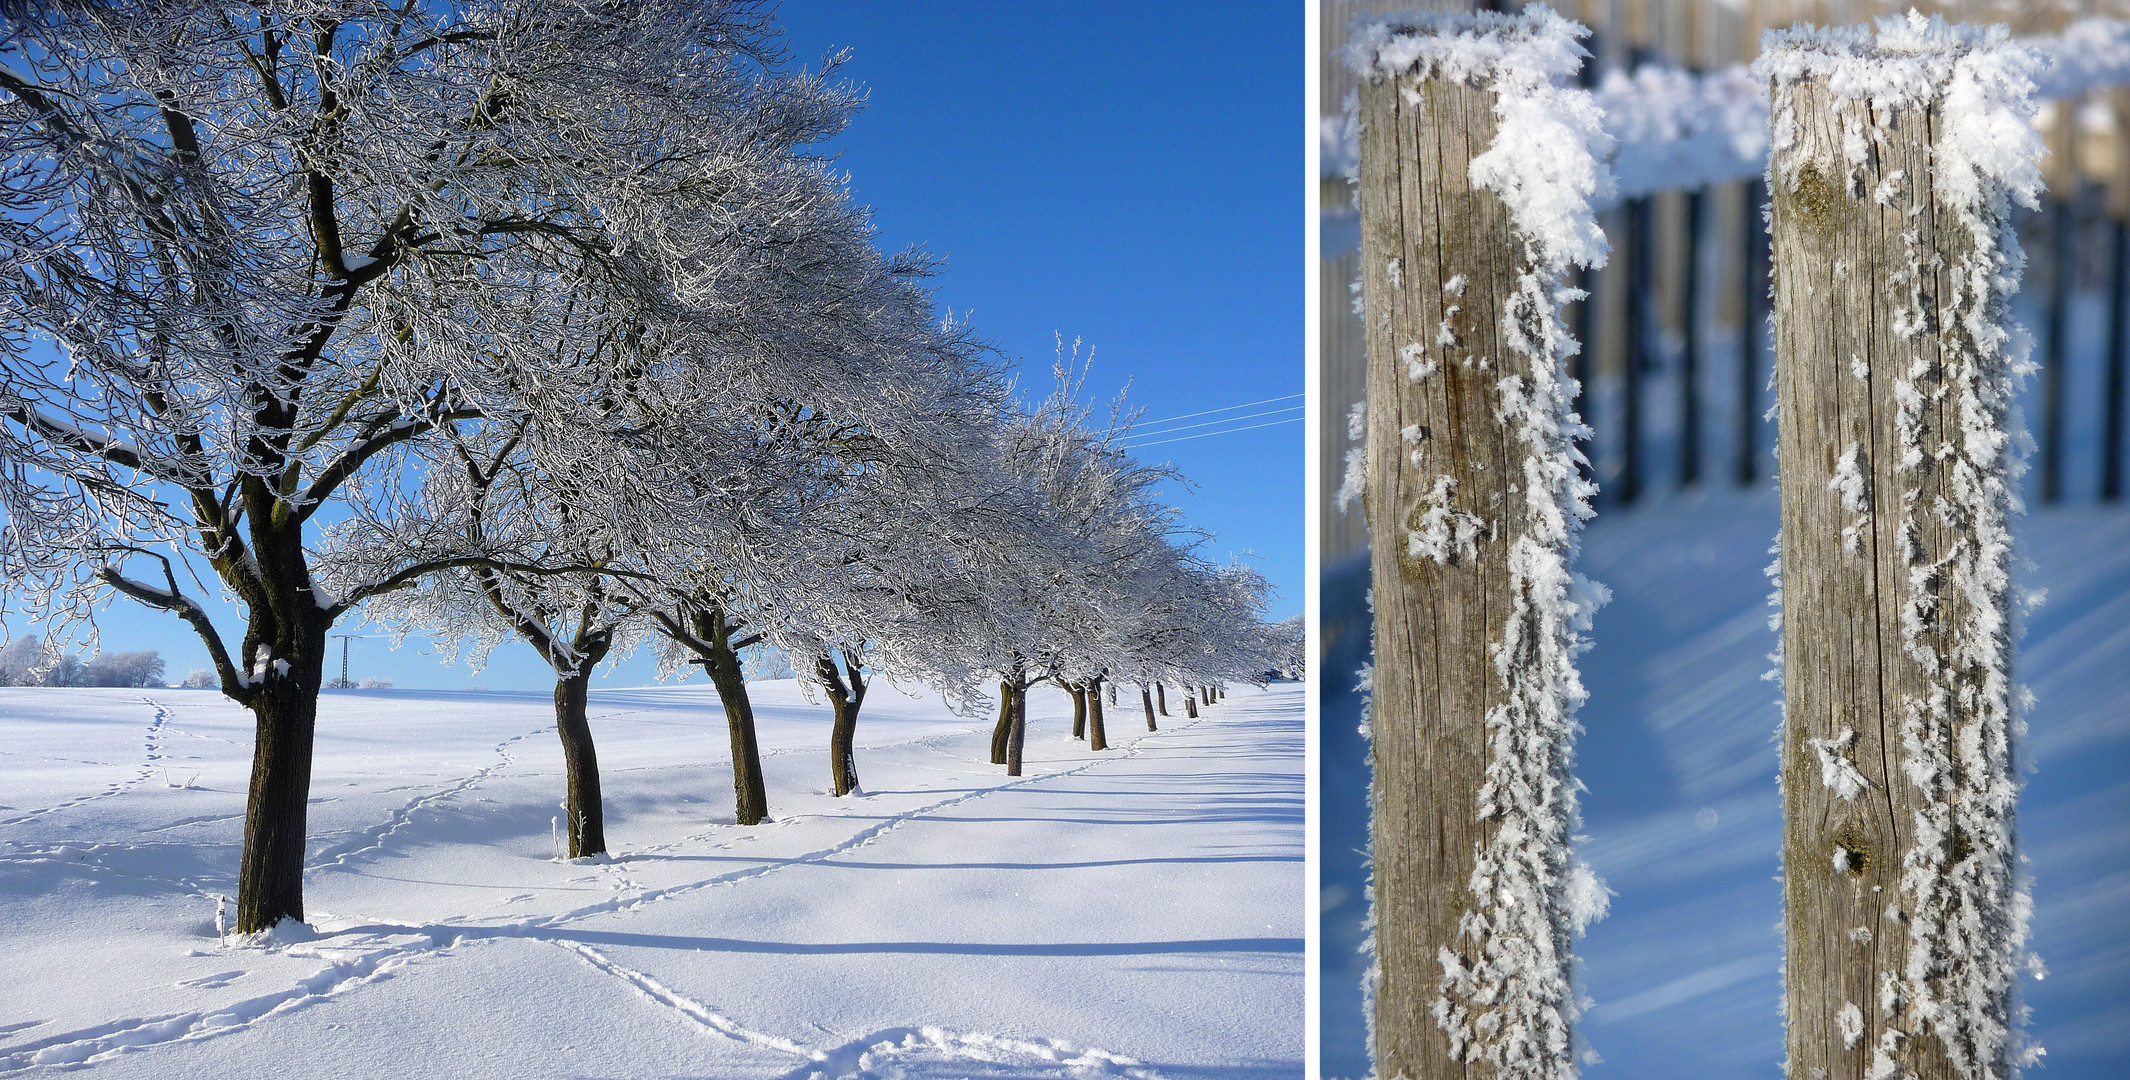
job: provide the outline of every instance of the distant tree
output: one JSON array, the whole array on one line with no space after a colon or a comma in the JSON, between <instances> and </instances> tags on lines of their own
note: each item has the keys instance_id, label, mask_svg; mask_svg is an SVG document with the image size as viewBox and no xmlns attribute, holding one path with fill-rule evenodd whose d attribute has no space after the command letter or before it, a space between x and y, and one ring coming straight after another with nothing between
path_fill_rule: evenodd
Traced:
<instances>
[{"instance_id":1,"label":"distant tree","mask_svg":"<svg viewBox=\"0 0 2130 1080\"><path fill-rule=\"evenodd\" d=\"M797 672L788 654L771 645L758 644L743 654L742 663L747 680L751 682L790 679L797 678Z\"/></svg>"},{"instance_id":2,"label":"distant tree","mask_svg":"<svg viewBox=\"0 0 2130 1080\"><path fill-rule=\"evenodd\" d=\"M81 686L82 660L72 653L62 653L48 658L46 667L39 672L33 684L49 687Z\"/></svg>"},{"instance_id":3,"label":"distant tree","mask_svg":"<svg viewBox=\"0 0 2130 1080\"><path fill-rule=\"evenodd\" d=\"M358 688L366 690L389 689L393 688L393 682L390 678L378 677L369 677L359 681Z\"/></svg>"},{"instance_id":4,"label":"distant tree","mask_svg":"<svg viewBox=\"0 0 2130 1080\"><path fill-rule=\"evenodd\" d=\"M217 676L212 669L195 669L188 673L181 685L187 688L215 688L218 684Z\"/></svg>"},{"instance_id":5,"label":"distant tree","mask_svg":"<svg viewBox=\"0 0 2130 1080\"><path fill-rule=\"evenodd\" d=\"M1273 647L1273 666L1268 672L1284 679L1299 680L1306 676L1307 632L1304 616L1299 614L1267 628Z\"/></svg>"},{"instance_id":6,"label":"distant tree","mask_svg":"<svg viewBox=\"0 0 2130 1080\"><path fill-rule=\"evenodd\" d=\"M31 634L13 638L0 648L0 686L21 686L36 685L37 673L44 661L42 641L38 635Z\"/></svg>"},{"instance_id":7,"label":"distant tree","mask_svg":"<svg viewBox=\"0 0 2130 1080\"><path fill-rule=\"evenodd\" d=\"M78 685L96 687L137 687L162 686L165 675L165 663L154 649L128 652L99 654L80 669Z\"/></svg>"}]
</instances>

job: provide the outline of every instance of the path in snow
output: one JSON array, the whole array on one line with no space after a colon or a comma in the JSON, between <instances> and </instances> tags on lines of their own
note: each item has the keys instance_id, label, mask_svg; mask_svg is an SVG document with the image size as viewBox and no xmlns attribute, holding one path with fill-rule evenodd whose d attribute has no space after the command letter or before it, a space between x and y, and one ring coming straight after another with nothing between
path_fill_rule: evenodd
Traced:
<instances>
[{"instance_id":1,"label":"path in snow","mask_svg":"<svg viewBox=\"0 0 2130 1080\"><path fill-rule=\"evenodd\" d=\"M826 796L825 709L773 683L756 689L774 821L750 829L732 825L721 724L708 690L676 688L594 694L592 716L606 782L612 859L557 862L552 831L561 765L544 694L329 694L321 718L307 895L316 932L283 934L270 947L232 947L215 937L215 896L232 893L250 734L245 716L209 692L162 692L145 765L120 765L118 700L100 691L0 690L0 785L41 795L0 830L0 947L26 975L0 987L0 1076L84 1065L113 1078L251 1075L267 1064L289 1076L1236 1077L1296 1075L1301 1067L1301 690L1237 690L1229 702L1149 736L1133 708L1113 710L1116 749L1097 755L1063 737L1064 696L1035 695L1028 776L1009 780L987 763L989 726L953 717L935 703L875 693L860 726L862 798ZM165 763L188 783L142 784ZM32 782L65 760L65 776Z\"/></svg>"}]
</instances>

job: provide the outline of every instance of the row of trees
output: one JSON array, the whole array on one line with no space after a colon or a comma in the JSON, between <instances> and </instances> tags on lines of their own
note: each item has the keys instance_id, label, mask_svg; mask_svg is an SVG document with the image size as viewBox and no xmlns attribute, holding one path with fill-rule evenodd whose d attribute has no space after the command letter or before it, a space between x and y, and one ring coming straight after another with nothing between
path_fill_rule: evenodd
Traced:
<instances>
[{"instance_id":1,"label":"row of trees","mask_svg":"<svg viewBox=\"0 0 2130 1080\"><path fill-rule=\"evenodd\" d=\"M146 687L163 685L166 665L155 650L147 650L112 653L100 652L86 659L69 652L48 653L41 637L31 634L13 638L0 648L0 686L93 687Z\"/></svg>"},{"instance_id":2,"label":"row of trees","mask_svg":"<svg viewBox=\"0 0 2130 1080\"><path fill-rule=\"evenodd\" d=\"M428 6L384 1L104 6L55 0L22 10L0 50L0 503L8 516L0 556L35 615L69 627L114 593L182 618L207 646L222 692L254 712L258 726L238 902L239 931L302 915L301 868L312 741L330 627L351 613L456 643L475 655L520 639L550 663L568 776L570 855L604 851L596 754L584 704L596 664L650 646L667 674L703 668L724 702L739 823L769 813L740 653L762 643L789 654L832 701L836 792L858 790L851 732L872 678L924 680L974 709L997 686L1015 703L1036 680L1202 683L1258 676L1282 637L1259 621L1267 585L1253 570L1209 564L1155 489L1174 477L1123 452L1129 414L1087 407L1071 361L1048 396L1024 409L996 352L933 307L923 253L883 254L838 173L807 148L843 128L862 96L831 73L789 68L765 8L746 0ZM236 598L243 625L227 635L195 597L215 587Z\"/></svg>"}]
</instances>

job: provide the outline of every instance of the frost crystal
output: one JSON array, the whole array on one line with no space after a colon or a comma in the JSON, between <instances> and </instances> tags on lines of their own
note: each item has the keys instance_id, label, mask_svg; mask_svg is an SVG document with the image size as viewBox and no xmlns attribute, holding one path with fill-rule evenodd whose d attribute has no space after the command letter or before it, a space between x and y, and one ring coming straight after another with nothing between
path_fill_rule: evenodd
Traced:
<instances>
[{"instance_id":1,"label":"frost crystal","mask_svg":"<svg viewBox=\"0 0 2130 1080\"><path fill-rule=\"evenodd\" d=\"M1354 403L1350 410L1347 424L1349 440L1363 443L1348 450L1345 462L1345 469L1341 485L1335 496L1335 504L1342 513L1347 511L1350 504L1364 495L1366 488L1365 478L1366 456L1366 400Z\"/></svg>"},{"instance_id":2,"label":"frost crystal","mask_svg":"<svg viewBox=\"0 0 2130 1080\"><path fill-rule=\"evenodd\" d=\"M1860 444L1852 442L1838 461L1835 473L1829 483L1829 489L1838 495L1845 510L1857 516L1854 521L1843 529L1841 534L1843 551L1852 556L1860 554L1862 537L1869 529L1869 488L1868 481L1857 460Z\"/></svg>"},{"instance_id":3,"label":"frost crystal","mask_svg":"<svg viewBox=\"0 0 2130 1080\"><path fill-rule=\"evenodd\" d=\"M1477 555L1477 542L1491 531L1484 520L1472 514L1452 509L1450 503L1456 489L1456 481L1448 476L1439 476L1423 502L1424 509L1417 523L1408 533L1408 555L1415 559L1428 559L1444 566L1456 558L1470 559ZM1418 428L1407 428L1407 441L1417 442Z\"/></svg>"},{"instance_id":4,"label":"frost crystal","mask_svg":"<svg viewBox=\"0 0 2130 1080\"><path fill-rule=\"evenodd\" d=\"M1863 1034L1864 1029L1861 1011L1854 1002L1845 1002L1837 1015L1837 1026L1843 1041L1844 1049L1853 1050Z\"/></svg>"},{"instance_id":5,"label":"frost crystal","mask_svg":"<svg viewBox=\"0 0 2130 1080\"><path fill-rule=\"evenodd\" d=\"M1405 361L1409 381L1420 382L1437 371L1436 361L1426 356L1424 347L1417 343L1411 343L1400 348L1399 353L1401 359Z\"/></svg>"},{"instance_id":6,"label":"frost crystal","mask_svg":"<svg viewBox=\"0 0 2130 1080\"><path fill-rule=\"evenodd\" d=\"M1836 737L1807 740L1808 744L1817 754L1821 764L1823 785L1843 800L1851 800L1869 785L1845 752L1854 742L1856 731L1845 726Z\"/></svg>"}]
</instances>

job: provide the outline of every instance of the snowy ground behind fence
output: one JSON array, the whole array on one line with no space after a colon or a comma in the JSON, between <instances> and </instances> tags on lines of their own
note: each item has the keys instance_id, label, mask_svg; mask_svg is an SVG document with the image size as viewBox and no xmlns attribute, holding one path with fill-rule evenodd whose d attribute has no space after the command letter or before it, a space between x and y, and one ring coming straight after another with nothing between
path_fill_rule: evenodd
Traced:
<instances>
[{"instance_id":1,"label":"snowy ground behind fence","mask_svg":"<svg viewBox=\"0 0 2130 1080\"><path fill-rule=\"evenodd\" d=\"M1581 666L1590 693L1577 770L1587 785L1584 852L1615 893L1611 912L1580 945L1584 986L1595 1002L1580 1028L1604 1060L1584 1075L1655 1080L1779 1077L1783 1052L1778 969L1781 961L1780 802L1776 784L1777 687L1764 679L1774 646L1763 570L1778 518L1774 495L1720 491L1672 495L1601 515L1589 527L1580 569L1613 589ZM2020 581L2049 590L2018 649L2018 673L2037 696L2025 749L2036 765L2023 797L2019 830L2035 881L2034 947L2049 967L2046 980L2025 984L2035 1032L2049 1052L2037 1079L2116 1080L2130 1063L2130 511L2104 506L2059 503L2014 523L2034 567ZM1325 1076L1364 1075L1357 952L1365 895L1358 852L1365 829L1366 747L1355 730L1357 699L1348 688L1366 648L1365 563L1327 566L1325 593L1323 1003Z\"/></svg>"}]
</instances>

